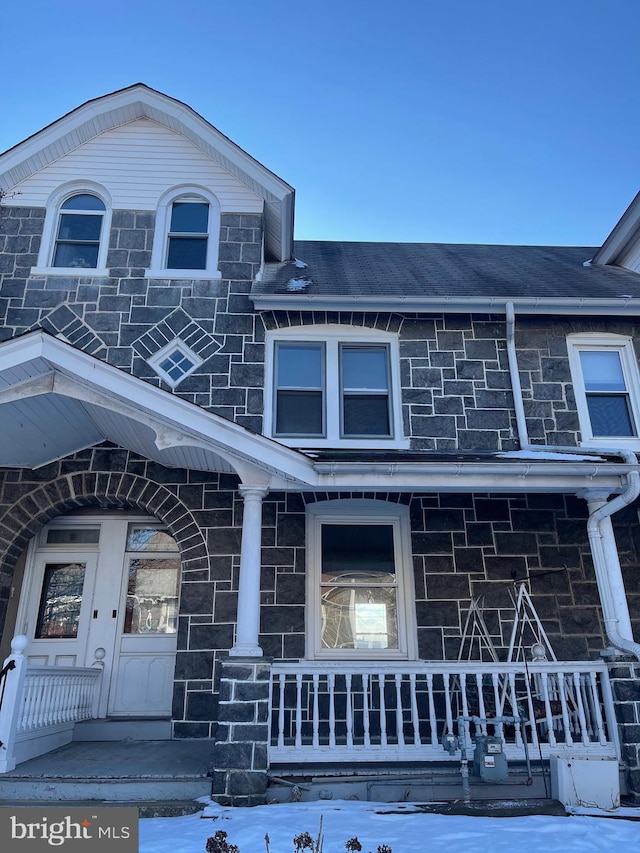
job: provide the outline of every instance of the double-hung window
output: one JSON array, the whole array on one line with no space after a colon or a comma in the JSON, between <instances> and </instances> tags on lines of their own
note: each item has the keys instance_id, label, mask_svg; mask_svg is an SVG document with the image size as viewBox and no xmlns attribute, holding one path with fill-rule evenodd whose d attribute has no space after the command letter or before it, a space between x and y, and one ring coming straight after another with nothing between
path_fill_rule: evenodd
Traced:
<instances>
[{"instance_id":1,"label":"double-hung window","mask_svg":"<svg viewBox=\"0 0 640 853\"><path fill-rule=\"evenodd\" d=\"M638 377L638 367L631 338L614 335L606 336L587 334L570 336L568 340L570 360L577 406L584 443L616 443L622 446L638 443L640 419L640 385Z\"/></svg>"},{"instance_id":2,"label":"double-hung window","mask_svg":"<svg viewBox=\"0 0 640 853\"><path fill-rule=\"evenodd\" d=\"M313 658L406 658L415 655L415 629L411 594L408 519L407 507L376 501L348 501L339 500L317 503L308 509L308 602L309 610L308 655Z\"/></svg>"},{"instance_id":3,"label":"double-hung window","mask_svg":"<svg viewBox=\"0 0 640 853\"><path fill-rule=\"evenodd\" d=\"M91 181L74 182L57 188L48 199L37 266L32 268L31 275L73 275L108 276L106 265L111 215L111 199L105 188Z\"/></svg>"},{"instance_id":4,"label":"double-hung window","mask_svg":"<svg viewBox=\"0 0 640 853\"><path fill-rule=\"evenodd\" d=\"M286 443L301 447L330 445L351 446L397 443L402 441L402 434L398 394L399 378L396 337L383 333L356 333L343 327L290 329L271 334L267 368L267 393L272 398L265 414L267 433Z\"/></svg>"},{"instance_id":5,"label":"double-hung window","mask_svg":"<svg viewBox=\"0 0 640 853\"><path fill-rule=\"evenodd\" d=\"M218 258L220 227L220 204L215 195L202 187L192 186L181 186L168 191L159 200L150 268L145 273L146 277L171 278L212 279L221 277L218 267Z\"/></svg>"}]
</instances>

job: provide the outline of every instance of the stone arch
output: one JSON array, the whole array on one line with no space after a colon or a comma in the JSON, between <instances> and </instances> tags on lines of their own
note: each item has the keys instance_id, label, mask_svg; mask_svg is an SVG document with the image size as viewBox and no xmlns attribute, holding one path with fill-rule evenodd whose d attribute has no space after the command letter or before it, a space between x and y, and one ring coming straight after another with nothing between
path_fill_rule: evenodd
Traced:
<instances>
[{"instance_id":1,"label":"stone arch","mask_svg":"<svg viewBox=\"0 0 640 853\"><path fill-rule=\"evenodd\" d=\"M31 540L45 525L58 516L86 507L100 507L106 510L129 508L141 510L152 515L165 524L178 544L181 554L182 571L204 568L208 565L206 541L191 512L170 489L145 477L126 472L85 471L57 477L36 487L18 499L6 512L0 521L0 562L4 573L12 575L17 561Z\"/></svg>"}]
</instances>

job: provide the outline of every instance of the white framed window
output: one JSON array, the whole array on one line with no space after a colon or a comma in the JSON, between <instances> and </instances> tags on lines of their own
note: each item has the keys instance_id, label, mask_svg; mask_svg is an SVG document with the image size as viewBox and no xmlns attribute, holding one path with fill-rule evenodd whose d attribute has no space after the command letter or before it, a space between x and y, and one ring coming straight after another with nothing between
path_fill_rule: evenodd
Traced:
<instances>
[{"instance_id":1,"label":"white framed window","mask_svg":"<svg viewBox=\"0 0 640 853\"><path fill-rule=\"evenodd\" d=\"M74 275L109 276L106 264L111 216L111 199L105 188L92 182L73 182L57 189L48 199L40 251L37 266L30 271L34 275Z\"/></svg>"},{"instance_id":2,"label":"white framed window","mask_svg":"<svg viewBox=\"0 0 640 853\"><path fill-rule=\"evenodd\" d=\"M416 659L417 650L408 507L371 500L336 500L317 503L307 508L307 658L312 659Z\"/></svg>"},{"instance_id":3,"label":"white framed window","mask_svg":"<svg viewBox=\"0 0 640 853\"><path fill-rule=\"evenodd\" d=\"M173 189L163 195L158 204L152 253L151 268L146 271L146 277L206 279L219 278L218 261L220 222L220 205L214 194L201 187L193 186L182 186Z\"/></svg>"},{"instance_id":4,"label":"white framed window","mask_svg":"<svg viewBox=\"0 0 640 853\"><path fill-rule=\"evenodd\" d=\"M581 334L568 336L568 351L583 444L640 447L640 383L637 360L631 338L618 335Z\"/></svg>"},{"instance_id":5,"label":"white framed window","mask_svg":"<svg viewBox=\"0 0 640 853\"><path fill-rule=\"evenodd\" d=\"M344 447L408 447L403 437L400 398L400 374L397 336L390 333L339 326L317 326L281 330L268 333L267 342L265 388L265 433L288 446L303 447L339 446Z\"/></svg>"},{"instance_id":6,"label":"white framed window","mask_svg":"<svg viewBox=\"0 0 640 853\"><path fill-rule=\"evenodd\" d=\"M176 338L148 359L149 364L171 387L175 387L184 379L192 373L203 363L202 359L181 340Z\"/></svg>"}]
</instances>

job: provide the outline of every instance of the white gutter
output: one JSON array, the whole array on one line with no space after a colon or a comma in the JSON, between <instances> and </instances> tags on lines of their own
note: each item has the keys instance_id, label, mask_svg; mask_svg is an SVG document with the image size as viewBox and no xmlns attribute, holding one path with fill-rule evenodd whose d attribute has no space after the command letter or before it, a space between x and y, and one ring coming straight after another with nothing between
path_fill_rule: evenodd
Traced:
<instances>
[{"instance_id":1,"label":"white gutter","mask_svg":"<svg viewBox=\"0 0 640 853\"><path fill-rule=\"evenodd\" d=\"M589 515L587 530L594 561L594 568L600 594L607 637L613 646L640 659L640 644L633 641L627 601L613 529L610 521L611 516L631 503L640 495L640 476L636 454L628 450L590 447L589 452L599 454L618 455L628 467L625 471L627 482L626 491L609 502L593 501L598 506ZM515 343L515 311L513 302L507 302L506 307L507 333L506 340L509 367L511 378L519 441L522 450L535 454L554 452L562 453L585 454L584 448L542 445L533 445L529 442L523 403Z\"/></svg>"},{"instance_id":2,"label":"white gutter","mask_svg":"<svg viewBox=\"0 0 640 853\"><path fill-rule=\"evenodd\" d=\"M504 313L506 304L512 303L519 313L534 315L590 315L631 316L640 315L640 297L626 295L631 285L627 276L620 283L621 296L613 298L526 297L478 297L362 296L339 296L316 294L271 294L251 293L249 297L258 310L349 311L379 311L391 313L414 312L447 313Z\"/></svg>"}]
</instances>

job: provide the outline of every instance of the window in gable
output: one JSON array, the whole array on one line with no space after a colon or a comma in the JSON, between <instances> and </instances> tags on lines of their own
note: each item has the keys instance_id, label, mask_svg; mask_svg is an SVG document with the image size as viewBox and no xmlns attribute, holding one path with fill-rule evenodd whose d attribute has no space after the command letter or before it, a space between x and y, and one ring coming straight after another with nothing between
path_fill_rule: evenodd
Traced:
<instances>
[{"instance_id":1,"label":"window in gable","mask_svg":"<svg viewBox=\"0 0 640 853\"><path fill-rule=\"evenodd\" d=\"M631 339L615 336L574 335L569 337L569 354L579 417L584 442L600 443L614 439L623 445L637 441L640 410L640 388L637 363Z\"/></svg>"},{"instance_id":2,"label":"window in gable","mask_svg":"<svg viewBox=\"0 0 640 853\"><path fill-rule=\"evenodd\" d=\"M145 273L146 277L209 279L222 277L217 269L218 259L220 220L220 206L216 197L203 188L182 186L168 191L160 200L157 211L151 265Z\"/></svg>"},{"instance_id":3,"label":"window in gable","mask_svg":"<svg viewBox=\"0 0 640 853\"><path fill-rule=\"evenodd\" d=\"M61 205L52 263L52 267L81 268L96 268L98 264L98 257L105 210L105 204L97 197L90 194L77 194L68 199Z\"/></svg>"},{"instance_id":4,"label":"window in gable","mask_svg":"<svg viewBox=\"0 0 640 853\"><path fill-rule=\"evenodd\" d=\"M167 243L167 258L166 265L167 269L206 269L208 234L209 208L208 203L202 200L187 198L183 198L172 203L169 232Z\"/></svg>"},{"instance_id":5,"label":"window in gable","mask_svg":"<svg viewBox=\"0 0 640 853\"><path fill-rule=\"evenodd\" d=\"M48 199L42 237L37 266L32 268L31 275L69 274L76 275L107 276L106 261L111 213L111 203L109 195L104 188L92 182L74 182L57 188Z\"/></svg>"},{"instance_id":6,"label":"window in gable","mask_svg":"<svg viewBox=\"0 0 640 853\"><path fill-rule=\"evenodd\" d=\"M265 412L265 425L267 433L291 445L303 447L330 445L357 446L403 441L399 396L399 376L397 338L387 333L365 332L344 327L304 328L274 332L268 337L267 374L267 400L272 399L272 407Z\"/></svg>"},{"instance_id":7,"label":"window in gable","mask_svg":"<svg viewBox=\"0 0 640 853\"><path fill-rule=\"evenodd\" d=\"M411 594L411 564L408 540L409 535L407 507L375 501L346 501L340 500L316 504L308 509L308 596L309 614L308 655L314 658L406 658L415 655L415 622Z\"/></svg>"},{"instance_id":8,"label":"window in gable","mask_svg":"<svg viewBox=\"0 0 640 853\"><path fill-rule=\"evenodd\" d=\"M152 356L147 362L170 386L175 387L184 379L196 370L203 362L181 339L175 339Z\"/></svg>"}]
</instances>

